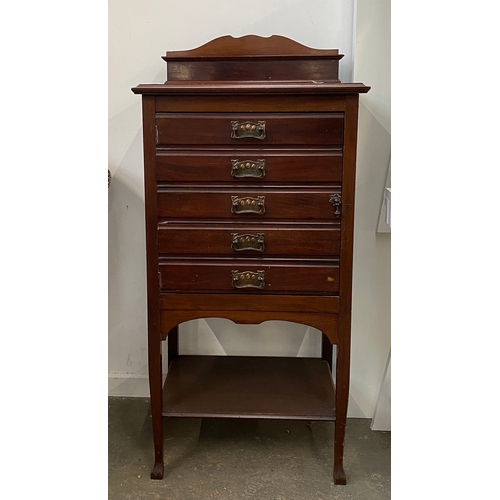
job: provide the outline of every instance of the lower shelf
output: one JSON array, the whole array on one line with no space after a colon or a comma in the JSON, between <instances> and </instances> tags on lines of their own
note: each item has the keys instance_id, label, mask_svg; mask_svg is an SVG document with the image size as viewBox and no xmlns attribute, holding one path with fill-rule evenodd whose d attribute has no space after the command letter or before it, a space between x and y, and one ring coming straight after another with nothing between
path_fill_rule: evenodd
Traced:
<instances>
[{"instance_id":1,"label":"lower shelf","mask_svg":"<svg viewBox=\"0 0 500 500\"><path fill-rule=\"evenodd\" d=\"M171 363L164 386L163 395L163 416L173 417L252 418L308 420L335 420L334 385L328 364L321 359L310 358L254 357L226 356L180 356Z\"/></svg>"}]
</instances>

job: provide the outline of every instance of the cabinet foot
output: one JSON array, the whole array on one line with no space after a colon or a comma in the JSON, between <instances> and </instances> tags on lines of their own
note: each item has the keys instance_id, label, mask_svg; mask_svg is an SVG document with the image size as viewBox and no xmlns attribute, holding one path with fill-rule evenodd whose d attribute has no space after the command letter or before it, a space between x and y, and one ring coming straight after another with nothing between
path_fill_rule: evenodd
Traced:
<instances>
[{"instance_id":1,"label":"cabinet foot","mask_svg":"<svg viewBox=\"0 0 500 500\"><path fill-rule=\"evenodd\" d=\"M165 464L156 462L151 472L151 479L163 479L164 469L164 465Z\"/></svg>"},{"instance_id":2,"label":"cabinet foot","mask_svg":"<svg viewBox=\"0 0 500 500\"><path fill-rule=\"evenodd\" d=\"M346 485L346 475L344 470L342 466L338 467L334 467L334 484L337 485Z\"/></svg>"}]
</instances>

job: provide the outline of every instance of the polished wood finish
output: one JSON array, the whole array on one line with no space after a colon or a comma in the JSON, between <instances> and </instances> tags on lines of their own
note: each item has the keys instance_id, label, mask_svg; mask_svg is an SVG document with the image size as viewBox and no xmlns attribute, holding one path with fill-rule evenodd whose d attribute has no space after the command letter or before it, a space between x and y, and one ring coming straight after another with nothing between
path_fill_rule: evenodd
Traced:
<instances>
[{"instance_id":1,"label":"polished wood finish","mask_svg":"<svg viewBox=\"0 0 500 500\"><path fill-rule=\"evenodd\" d=\"M241 258L246 257L260 257L264 254L271 257L302 257L307 258L311 255L325 257L338 258L340 251L340 225L324 224L294 224L290 226L279 225L245 224L220 224L174 223L169 222L158 224L158 250L160 254L192 256L213 256ZM262 234L264 250L251 249L235 250L232 243L234 235L250 236Z\"/></svg>"},{"instance_id":2,"label":"polished wood finish","mask_svg":"<svg viewBox=\"0 0 500 500\"><path fill-rule=\"evenodd\" d=\"M212 316L211 311L216 311L224 309L228 311L256 312L273 312L277 311L288 312L299 310L304 313L323 313L326 309L332 313L339 313L339 296L319 296L285 295L266 296L266 300L262 300L259 296L246 295L244 303L234 300L233 294L177 294L161 293L160 298L160 308L164 310L203 311Z\"/></svg>"},{"instance_id":3,"label":"polished wood finish","mask_svg":"<svg viewBox=\"0 0 500 500\"><path fill-rule=\"evenodd\" d=\"M304 57L308 59L324 56L330 60L337 60L343 57L337 49L317 49L305 46L295 41L279 35L273 35L269 37L265 37L249 35L238 38L227 35L210 41L205 44L191 50L179 51L167 51L166 56L162 58L167 62L175 58L179 58L199 60L202 57L213 58L217 61L229 58L242 58L242 59L255 58L261 60L266 57L276 58L295 57L293 58Z\"/></svg>"},{"instance_id":4,"label":"polished wood finish","mask_svg":"<svg viewBox=\"0 0 500 500\"><path fill-rule=\"evenodd\" d=\"M273 294L278 292L297 293L338 294L339 289L339 270L338 263L322 263L303 261L288 261L281 259L275 262L268 260L205 260L169 259L164 261L160 259L159 266L161 292L183 292L187 291L204 292L221 292L246 293ZM241 272L256 273L261 270L265 273L264 289L240 288L234 288L231 275L233 270Z\"/></svg>"},{"instance_id":5,"label":"polished wood finish","mask_svg":"<svg viewBox=\"0 0 500 500\"><path fill-rule=\"evenodd\" d=\"M195 187L187 188L170 188L158 187L157 213L160 218L191 220L223 220L227 219L234 221L290 220L294 221L303 220L332 222L340 219L335 213L335 206L329 201L332 195L341 193L339 188L324 189L312 188L306 191L301 189L283 189L247 188L243 189L239 187L215 189L207 187L203 190ZM264 211L257 212L237 213L232 211L233 203L232 196L244 199L248 197L256 199L264 196Z\"/></svg>"},{"instance_id":6,"label":"polished wood finish","mask_svg":"<svg viewBox=\"0 0 500 500\"><path fill-rule=\"evenodd\" d=\"M214 95L216 99L220 99L220 95L235 94L229 97L228 104L235 102L241 105L245 101L237 98L239 94L245 96L250 93L248 101L249 106L256 100L256 95L275 93L278 104L283 102L286 94L316 95L317 98L322 94L327 94L331 97L318 102L327 103L336 96L357 95L368 92L370 88L360 83L347 84L328 81L303 80L291 82L284 81L272 82L252 82L212 81L208 84L202 81L194 82L169 81L164 84L141 84L133 89L136 94L162 96L177 94L182 99L182 95L197 96L209 93ZM254 106L243 107L236 109L226 109L231 112L240 111L255 111ZM297 103L297 108L293 111L301 111L308 108L307 103ZM314 96L312 105L317 111L317 103ZM283 111L284 106L278 105L275 110ZM264 97L262 102L269 104L269 100ZM288 99L292 103L295 99ZM218 101L224 103L225 99Z\"/></svg>"},{"instance_id":7,"label":"polished wood finish","mask_svg":"<svg viewBox=\"0 0 500 500\"><path fill-rule=\"evenodd\" d=\"M268 145L341 145L343 140L343 115L339 113L297 113L277 114L251 113L220 113L214 114L192 113L188 114L174 113L156 113L157 138L157 146L194 145L253 146L262 147ZM245 137L236 139L232 137L232 121L239 122L265 122L265 137L261 139L252 137Z\"/></svg>"},{"instance_id":8,"label":"polished wood finish","mask_svg":"<svg viewBox=\"0 0 500 500\"><path fill-rule=\"evenodd\" d=\"M163 415L182 417L245 418L319 420L335 420L334 389L328 364L319 359L304 358L217 356L183 356L174 362L168 372L164 388L164 400Z\"/></svg>"},{"instance_id":9,"label":"polished wood finish","mask_svg":"<svg viewBox=\"0 0 500 500\"><path fill-rule=\"evenodd\" d=\"M167 62L167 80L211 81L215 80L252 81L260 80L265 81L274 80L293 79L297 80L306 79L338 81L338 62L343 56L336 50L313 49L302 45L292 40L276 35L266 38L251 35L239 38L234 38L230 36L221 37L193 50L187 51L168 51L163 59Z\"/></svg>"},{"instance_id":10,"label":"polished wood finish","mask_svg":"<svg viewBox=\"0 0 500 500\"><path fill-rule=\"evenodd\" d=\"M349 384L353 232L357 114L359 94L370 90L361 83L342 84L337 80L339 51L311 49L284 38L247 36L242 38L222 37L194 50L166 54L168 82L137 86L132 90L143 97L143 113L148 297L148 349L155 462L151 477L159 480L163 475L162 416L203 416L237 418L300 418L335 420L333 475L335 484L346 484L343 455ZM235 323L256 324L273 320L297 322L322 331L322 358L313 360L264 358L234 359L179 355L178 324L197 318L227 318ZM161 342L167 340L169 372L162 388ZM335 385L331 374L333 345L337 345ZM248 245L234 237L249 235ZM287 394L283 401L275 395Z\"/></svg>"},{"instance_id":11,"label":"polished wood finish","mask_svg":"<svg viewBox=\"0 0 500 500\"><path fill-rule=\"evenodd\" d=\"M260 149L238 149L238 151L220 149L214 150L163 152L159 153L156 158L156 171L157 181L177 184L182 183L205 182L246 186L251 183L266 184L278 183L283 184L308 184L315 183L321 185L329 184L338 185L342 182L342 166L343 160L341 148L332 148L323 151L316 149L309 152L302 149ZM232 160L253 162L264 161L264 177L232 177Z\"/></svg>"},{"instance_id":12,"label":"polished wood finish","mask_svg":"<svg viewBox=\"0 0 500 500\"><path fill-rule=\"evenodd\" d=\"M312 82L297 82L292 86L286 82L261 84L252 86L238 82L218 82L209 96L199 92L203 89L202 84L191 82L194 87L180 86L179 82L172 81L165 85L142 85L137 87L137 92L143 94L154 94L156 98L156 113L180 112L218 112L222 109L226 109L232 112L269 112L273 113L286 112L292 108L296 112L315 112L330 111L345 101L345 93L337 93L344 88L338 84L332 85L326 82L320 84ZM353 83L352 92L357 93L365 88ZM298 101L296 97L297 90L308 98ZM273 91L269 94L264 93L264 89Z\"/></svg>"}]
</instances>

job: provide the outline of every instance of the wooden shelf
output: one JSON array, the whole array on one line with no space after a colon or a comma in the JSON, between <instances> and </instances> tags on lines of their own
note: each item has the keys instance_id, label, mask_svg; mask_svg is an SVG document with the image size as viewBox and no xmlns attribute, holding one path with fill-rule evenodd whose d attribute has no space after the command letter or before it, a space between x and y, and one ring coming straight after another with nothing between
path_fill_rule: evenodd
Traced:
<instances>
[{"instance_id":1,"label":"wooden shelf","mask_svg":"<svg viewBox=\"0 0 500 500\"><path fill-rule=\"evenodd\" d=\"M229 356L180 356L172 361L168 372L163 391L163 416L173 417L252 418L306 420L335 420L334 385L328 364L324 360L313 358L252 357Z\"/></svg>"}]
</instances>

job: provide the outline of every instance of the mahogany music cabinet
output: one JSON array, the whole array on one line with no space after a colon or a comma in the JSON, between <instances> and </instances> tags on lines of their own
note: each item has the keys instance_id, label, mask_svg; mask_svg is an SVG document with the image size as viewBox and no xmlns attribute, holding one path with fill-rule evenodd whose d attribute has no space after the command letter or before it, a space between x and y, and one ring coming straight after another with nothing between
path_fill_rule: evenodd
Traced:
<instances>
[{"instance_id":1,"label":"mahogany music cabinet","mask_svg":"<svg viewBox=\"0 0 500 500\"><path fill-rule=\"evenodd\" d=\"M361 83L341 83L338 77L339 51L311 49L279 35L266 38L251 35L239 38L221 37L193 50L166 53L167 81L163 84L137 85L132 92L142 94L146 225L149 375L155 460L151 478L162 479L164 468L162 417L266 418L334 421L334 484L346 484L343 457L349 386L353 234L356 144L359 94L370 89ZM209 317L226 318L236 323L258 324L270 320L293 321L319 329L323 334L321 358L202 356L178 355L178 324L190 320ZM168 341L168 372L163 385L161 342ZM332 374L332 343L337 345L335 383Z\"/></svg>"}]
</instances>

